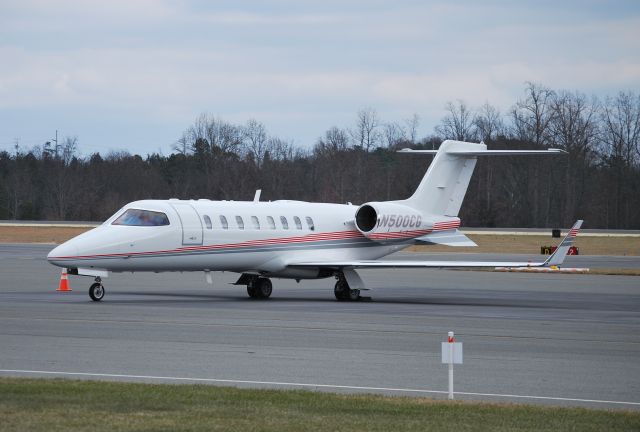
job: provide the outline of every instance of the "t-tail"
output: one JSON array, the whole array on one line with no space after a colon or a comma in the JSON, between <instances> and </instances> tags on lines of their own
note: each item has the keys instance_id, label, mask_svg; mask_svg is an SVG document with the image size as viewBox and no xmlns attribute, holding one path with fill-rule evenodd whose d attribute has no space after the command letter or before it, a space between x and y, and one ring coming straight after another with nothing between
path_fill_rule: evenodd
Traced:
<instances>
[{"instance_id":1,"label":"t-tail","mask_svg":"<svg viewBox=\"0 0 640 432\"><path fill-rule=\"evenodd\" d=\"M483 156L546 155L556 155L566 153L560 149L537 150L487 150L486 144L447 140L441 144L438 150L418 150L404 149L399 152L410 154L436 154L426 173L412 196L405 200L365 203L356 211L355 224L359 231L372 240L385 241L395 241L412 239L419 242L455 246L475 246L472 241L456 230L461 225L458 215L468 188L478 157Z\"/></svg>"}]
</instances>

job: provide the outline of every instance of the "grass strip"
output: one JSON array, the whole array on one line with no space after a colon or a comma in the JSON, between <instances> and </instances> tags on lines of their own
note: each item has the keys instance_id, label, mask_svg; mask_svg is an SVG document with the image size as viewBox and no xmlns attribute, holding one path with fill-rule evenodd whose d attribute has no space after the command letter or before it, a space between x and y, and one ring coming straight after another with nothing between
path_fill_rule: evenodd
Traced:
<instances>
[{"instance_id":1,"label":"grass strip","mask_svg":"<svg viewBox=\"0 0 640 432\"><path fill-rule=\"evenodd\" d=\"M420 252L450 253L452 252L517 254L515 253L532 254L539 254L542 246L557 246L561 239L553 238L549 235L507 235L485 234L470 234L469 237L479 246L475 247L453 247L437 245L418 245L409 247L407 251ZM575 244L578 248L581 255L635 256L640 256L640 240L636 237L592 237L579 235L576 239ZM547 258L544 254L540 258Z\"/></svg>"},{"instance_id":2,"label":"grass strip","mask_svg":"<svg viewBox=\"0 0 640 432\"><path fill-rule=\"evenodd\" d=\"M421 431L565 431L603 431L640 431L640 413L628 411L613 411L577 408L560 408L539 406L436 401L428 399L366 395L343 395L295 390L252 390L202 385L149 384L49 379L0 378L0 431L19 430L40 431L73 430L114 431L122 430L221 431L249 430L254 431L388 431L392 430Z\"/></svg>"}]
</instances>

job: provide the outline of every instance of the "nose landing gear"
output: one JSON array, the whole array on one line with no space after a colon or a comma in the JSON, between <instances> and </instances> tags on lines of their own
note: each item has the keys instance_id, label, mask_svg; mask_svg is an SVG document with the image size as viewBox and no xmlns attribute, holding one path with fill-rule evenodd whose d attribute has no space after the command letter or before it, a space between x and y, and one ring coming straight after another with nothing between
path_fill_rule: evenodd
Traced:
<instances>
[{"instance_id":1,"label":"nose landing gear","mask_svg":"<svg viewBox=\"0 0 640 432\"><path fill-rule=\"evenodd\" d=\"M100 277L96 277L94 283L90 286L89 290L89 294L90 298L94 301L100 301L104 297L105 293L104 287L101 282L101 278Z\"/></svg>"}]
</instances>

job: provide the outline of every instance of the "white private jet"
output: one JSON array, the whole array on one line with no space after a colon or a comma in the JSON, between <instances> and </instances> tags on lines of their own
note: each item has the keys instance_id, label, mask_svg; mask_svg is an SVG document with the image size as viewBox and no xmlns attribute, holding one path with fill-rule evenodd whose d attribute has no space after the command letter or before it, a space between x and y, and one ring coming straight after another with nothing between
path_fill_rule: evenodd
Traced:
<instances>
[{"instance_id":1,"label":"white private jet","mask_svg":"<svg viewBox=\"0 0 640 432\"><path fill-rule=\"evenodd\" d=\"M272 293L271 278L311 279L333 277L337 279L334 291L337 300L357 300L365 286L355 269L362 268L399 268L521 267L544 267L561 265L582 223L578 221L553 255L543 262L376 261L378 259L416 243L458 246L476 246L458 230L461 220L457 217L478 157L496 155L551 155L565 153L560 150L487 150L487 145L447 140L436 151L406 149L401 152L436 155L413 195L404 200L365 203L360 206L294 201L259 202L259 190L253 202L197 200L143 200L127 204L101 225L66 242L52 250L47 258L50 263L68 269L69 274L92 276L95 280L88 293L94 301L102 300L105 291L101 280L112 272L204 271L207 282L212 283L211 271L230 271L242 274L235 284L246 285L249 297L267 299Z\"/></svg>"}]
</instances>

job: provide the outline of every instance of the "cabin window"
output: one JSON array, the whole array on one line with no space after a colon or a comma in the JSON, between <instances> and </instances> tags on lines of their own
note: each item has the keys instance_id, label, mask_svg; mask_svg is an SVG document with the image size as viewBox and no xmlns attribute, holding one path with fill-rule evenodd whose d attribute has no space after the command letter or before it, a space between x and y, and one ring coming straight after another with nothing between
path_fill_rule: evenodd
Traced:
<instances>
[{"instance_id":1,"label":"cabin window","mask_svg":"<svg viewBox=\"0 0 640 432\"><path fill-rule=\"evenodd\" d=\"M220 215L220 219L221 225L223 229L228 229L228 223L227 219L224 215Z\"/></svg>"},{"instance_id":2,"label":"cabin window","mask_svg":"<svg viewBox=\"0 0 640 432\"><path fill-rule=\"evenodd\" d=\"M280 218L283 229L289 229L289 227L288 222L285 216L281 216Z\"/></svg>"},{"instance_id":3,"label":"cabin window","mask_svg":"<svg viewBox=\"0 0 640 432\"><path fill-rule=\"evenodd\" d=\"M203 218L205 225L207 229L212 229L212 223L210 218L208 215L204 215Z\"/></svg>"},{"instance_id":4,"label":"cabin window","mask_svg":"<svg viewBox=\"0 0 640 432\"><path fill-rule=\"evenodd\" d=\"M296 226L297 229L302 230L302 224L300 218L296 216L294 216L294 222Z\"/></svg>"},{"instance_id":5,"label":"cabin window","mask_svg":"<svg viewBox=\"0 0 640 432\"><path fill-rule=\"evenodd\" d=\"M267 221L269 225L270 229L276 229L276 227L275 222L273 217L269 216L267 216Z\"/></svg>"},{"instance_id":6,"label":"cabin window","mask_svg":"<svg viewBox=\"0 0 640 432\"><path fill-rule=\"evenodd\" d=\"M169 220L165 213L139 209L128 209L111 224L113 225L136 226L157 226L170 225Z\"/></svg>"},{"instance_id":7,"label":"cabin window","mask_svg":"<svg viewBox=\"0 0 640 432\"><path fill-rule=\"evenodd\" d=\"M307 217L305 218L308 226L309 230L314 231L315 228L313 220L311 217Z\"/></svg>"},{"instance_id":8,"label":"cabin window","mask_svg":"<svg viewBox=\"0 0 640 432\"><path fill-rule=\"evenodd\" d=\"M260 229L260 225L259 220L256 216L251 216L251 218L254 228L258 230Z\"/></svg>"},{"instance_id":9,"label":"cabin window","mask_svg":"<svg viewBox=\"0 0 640 432\"><path fill-rule=\"evenodd\" d=\"M237 216L235 217L237 225L239 229L244 229L244 222L241 216Z\"/></svg>"}]
</instances>

